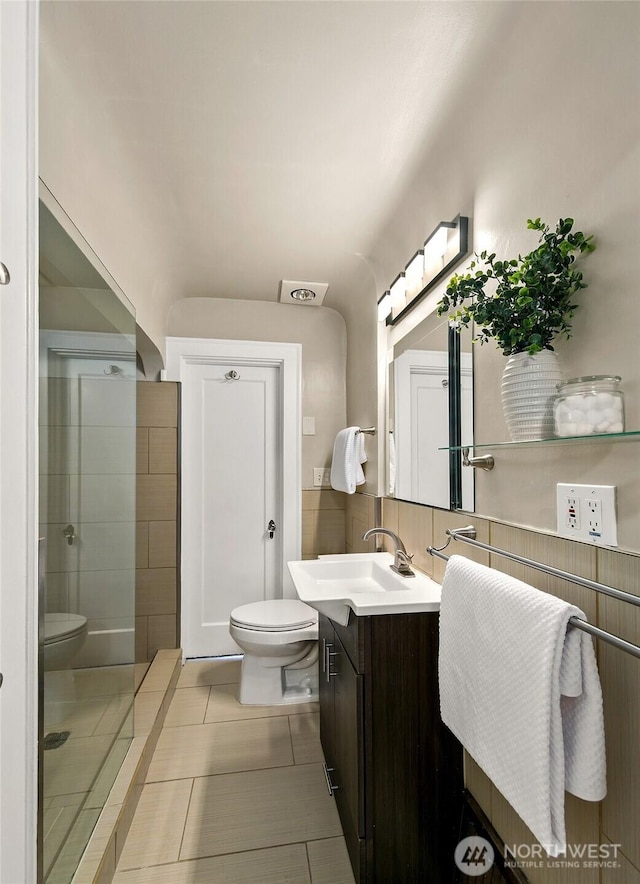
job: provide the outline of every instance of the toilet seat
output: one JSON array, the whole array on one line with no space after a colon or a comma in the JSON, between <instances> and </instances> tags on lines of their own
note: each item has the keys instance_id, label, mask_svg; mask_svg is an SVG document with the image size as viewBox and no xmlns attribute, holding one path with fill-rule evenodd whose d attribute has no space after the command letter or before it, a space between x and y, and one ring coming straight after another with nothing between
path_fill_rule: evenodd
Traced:
<instances>
[{"instance_id":1,"label":"toilet seat","mask_svg":"<svg viewBox=\"0 0 640 884\"><path fill-rule=\"evenodd\" d=\"M317 614L314 609L299 600L287 599L275 599L262 601L240 606L232 611L230 617L231 624L240 627L262 632L283 632L297 630L315 625L317 621Z\"/></svg>"},{"instance_id":2,"label":"toilet seat","mask_svg":"<svg viewBox=\"0 0 640 884\"><path fill-rule=\"evenodd\" d=\"M87 619L82 615L70 613L46 613L45 618L44 629L45 645L48 645L63 641L66 641L82 633L86 627Z\"/></svg>"}]
</instances>

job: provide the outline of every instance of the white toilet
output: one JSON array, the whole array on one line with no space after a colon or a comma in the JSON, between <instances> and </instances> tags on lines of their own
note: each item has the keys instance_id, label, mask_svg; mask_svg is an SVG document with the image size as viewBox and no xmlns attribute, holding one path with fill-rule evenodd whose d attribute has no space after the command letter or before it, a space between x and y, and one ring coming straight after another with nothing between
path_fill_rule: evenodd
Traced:
<instances>
[{"instance_id":1,"label":"white toilet","mask_svg":"<svg viewBox=\"0 0 640 884\"><path fill-rule=\"evenodd\" d=\"M44 671L62 670L69 667L71 662L86 640L87 632L87 619L82 615L70 613L45 613L44 631L45 635L44 652Z\"/></svg>"},{"instance_id":2,"label":"white toilet","mask_svg":"<svg viewBox=\"0 0 640 884\"><path fill-rule=\"evenodd\" d=\"M318 699L318 615L314 609L298 600L288 599L276 599L252 603L238 607L231 612L229 630L232 637L244 652L240 684L240 703L250 705L277 705L309 701Z\"/></svg>"}]
</instances>

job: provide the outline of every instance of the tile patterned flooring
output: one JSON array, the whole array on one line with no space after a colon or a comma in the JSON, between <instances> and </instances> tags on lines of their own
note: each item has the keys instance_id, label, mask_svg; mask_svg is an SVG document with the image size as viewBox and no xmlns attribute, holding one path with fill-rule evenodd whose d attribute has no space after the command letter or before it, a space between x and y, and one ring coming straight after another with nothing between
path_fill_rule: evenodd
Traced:
<instances>
[{"instance_id":1,"label":"tile patterned flooring","mask_svg":"<svg viewBox=\"0 0 640 884\"><path fill-rule=\"evenodd\" d=\"M121 666L45 672L44 733L67 731L71 734L65 744L44 753L43 841L44 867L47 884L68 884L89 838L129 746L132 724L126 724L132 709L134 689L141 681L147 668L147 663L143 666Z\"/></svg>"},{"instance_id":2,"label":"tile patterned flooring","mask_svg":"<svg viewBox=\"0 0 640 884\"><path fill-rule=\"evenodd\" d=\"M328 796L323 772L317 703L270 707L242 707L236 699L240 660L221 659L185 663L155 751L138 807L112 884L355 884L334 800Z\"/></svg>"}]
</instances>

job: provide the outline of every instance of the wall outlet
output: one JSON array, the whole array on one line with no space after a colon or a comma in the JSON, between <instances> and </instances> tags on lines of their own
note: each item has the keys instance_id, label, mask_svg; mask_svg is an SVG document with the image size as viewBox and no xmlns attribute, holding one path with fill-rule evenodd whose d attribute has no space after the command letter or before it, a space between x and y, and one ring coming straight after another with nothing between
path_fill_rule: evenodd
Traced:
<instances>
[{"instance_id":1,"label":"wall outlet","mask_svg":"<svg viewBox=\"0 0 640 884\"><path fill-rule=\"evenodd\" d=\"M617 547L616 486L557 484L557 529L559 534L592 543Z\"/></svg>"},{"instance_id":2,"label":"wall outlet","mask_svg":"<svg viewBox=\"0 0 640 884\"><path fill-rule=\"evenodd\" d=\"M564 514L567 527L576 530L580 530L580 522L579 499L575 497L565 497L566 505Z\"/></svg>"},{"instance_id":3,"label":"wall outlet","mask_svg":"<svg viewBox=\"0 0 640 884\"><path fill-rule=\"evenodd\" d=\"M330 468L313 468L313 481L314 487L330 487Z\"/></svg>"}]
</instances>

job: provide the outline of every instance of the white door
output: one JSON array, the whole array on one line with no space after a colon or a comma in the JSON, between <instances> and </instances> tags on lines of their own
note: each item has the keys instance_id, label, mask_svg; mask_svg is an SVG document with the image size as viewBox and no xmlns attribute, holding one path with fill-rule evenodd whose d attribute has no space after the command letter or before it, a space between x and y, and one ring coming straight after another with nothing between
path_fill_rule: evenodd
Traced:
<instances>
[{"instance_id":1,"label":"white door","mask_svg":"<svg viewBox=\"0 0 640 884\"><path fill-rule=\"evenodd\" d=\"M42 427L40 500L41 532L46 536L50 577L67 585L69 611L88 617L88 637L74 663L76 668L134 662L135 505L135 403L136 387L135 340L130 336L108 333L52 331L41 333L41 373L40 408Z\"/></svg>"},{"instance_id":2,"label":"white door","mask_svg":"<svg viewBox=\"0 0 640 884\"><path fill-rule=\"evenodd\" d=\"M449 453L446 449L449 444L448 375L448 353L443 351L408 350L395 359L396 397L396 497L428 504L448 509L450 504L449 470Z\"/></svg>"},{"instance_id":3,"label":"white door","mask_svg":"<svg viewBox=\"0 0 640 884\"><path fill-rule=\"evenodd\" d=\"M293 403L284 383L284 365L282 360L267 359L259 352L262 345L225 342L218 356L183 360L179 372L182 388L181 424L182 432L181 478L182 490L181 596L181 642L186 657L226 655L240 652L228 632L230 612L240 605L291 594L286 560L299 557L299 490L291 497L291 477L299 489L299 442L294 446L294 460L286 458L285 424L291 434L291 407L298 414L299 384ZM299 420L295 418L296 433L299 437ZM167 353L171 365L171 338ZM241 355L246 348L254 354ZM203 349L216 342L205 342Z\"/></svg>"},{"instance_id":4,"label":"white door","mask_svg":"<svg viewBox=\"0 0 640 884\"><path fill-rule=\"evenodd\" d=\"M0 260L9 270L10 280L0 287L0 669L4 677L0 693L0 830L2 837L0 856L0 883L36 882L37 780L37 426L37 208L36 108L37 96L37 3L18 0L0 4Z\"/></svg>"}]
</instances>

